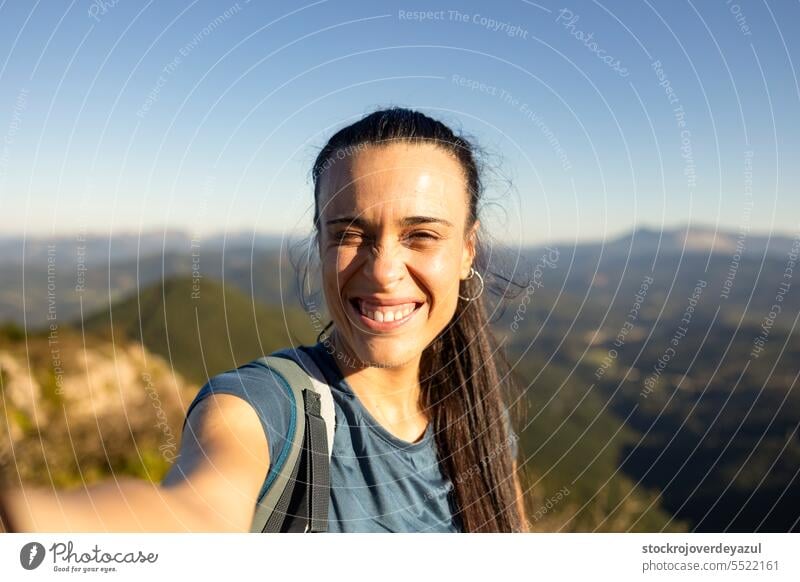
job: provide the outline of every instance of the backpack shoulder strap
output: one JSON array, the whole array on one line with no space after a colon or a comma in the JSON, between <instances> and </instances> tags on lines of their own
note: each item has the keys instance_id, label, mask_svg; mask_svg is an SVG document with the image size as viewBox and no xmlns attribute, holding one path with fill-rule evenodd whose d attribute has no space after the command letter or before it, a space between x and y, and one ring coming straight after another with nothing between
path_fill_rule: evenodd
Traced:
<instances>
[{"instance_id":1,"label":"backpack shoulder strap","mask_svg":"<svg viewBox=\"0 0 800 582\"><path fill-rule=\"evenodd\" d=\"M274 356L292 359L305 371L311 383L311 389L320 396L321 416L325 422L329 460L332 454L336 423L334 403L330 387L324 375L311 356L301 349L289 348L272 353Z\"/></svg>"},{"instance_id":2,"label":"backpack shoulder strap","mask_svg":"<svg viewBox=\"0 0 800 582\"><path fill-rule=\"evenodd\" d=\"M289 510L303 512L305 519L305 531L327 531L327 514L329 498L329 467L335 429L335 411L329 385L311 357L300 349L284 349L256 361L279 375L288 386L294 401L294 422L290 424L290 439L274 465L274 470L267 482L267 488L262 498L258 500L251 525L251 532L297 531L297 517ZM298 481L307 486L302 491L296 486Z\"/></svg>"},{"instance_id":3,"label":"backpack shoulder strap","mask_svg":"<svg viewBox=\"0 0 800 582\"><path fill-rule=\"evenodd\" d=\"M256 361L278 375L288 387L293 400L294 407L289 429L289 439L286 446L274 462L274 469L267 481L267 490L257 503L250 532L279 531L276 529L267 528L287 513L293 487L287 487L290 481L294 482L301 456L305 431L305 411L303 389L309 382L308 378L291 362L283 358L263 357ZM290 471L284 470L286 466Z\"/></svg>"}]
</instances>

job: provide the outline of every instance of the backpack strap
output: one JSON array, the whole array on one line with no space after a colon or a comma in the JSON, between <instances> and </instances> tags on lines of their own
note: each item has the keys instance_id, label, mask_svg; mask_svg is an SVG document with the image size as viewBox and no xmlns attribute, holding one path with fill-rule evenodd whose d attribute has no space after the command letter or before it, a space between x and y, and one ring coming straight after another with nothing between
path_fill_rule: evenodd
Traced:
<instances>
[{"instance_id":1,"label":"backpack strap","mask_svg":"<svg viewBox=\"0 0 800 582\"><path fill-rule=\"evenodd\" d=\"M273 473L268 477L266 493L257 501L250 532L302 531L297 528L303 524L303 531L326 532L330 482L329 468L335 422L335 414L329 386L311 357L301 350L289 349L255 361L277 374L288 388L293 400L293 420L290 424L290 438L274 465Z\"/></svg>"},{"instance_id":2,"label":"backpack strap","mask_svg":"<svg viewBox=\"0 0 800 582\"><path fill-rule=\"evenodd\" d=\"M325 422L329 460L332 454L336 422L334 404L330 387L326 378L313 359L308 353L301 349L289 348L274 352L273 356L288 358L298 363L308 376L313 391L319 394L321 407L320 414Z\"/></svg>"},{"instance_id":3,"label":"backpack strap","mask_svg":"<svg viewBox=\"0 0 800 582\"><path fill-rule=\"evenodd\" d=\"M260 532L279 531L283 517L287 515L293 487L296 480L301 456L305 431L305 418L303 386L307 381L302 378L302 372L290 362L278 358L262 357L256 361L267 368L278 377L278 381L286 386L292 399L293 412L289 427L289 439L281 452L273 463L273 470L267 480L267 489L264 494L257 502L250 532ZM288 486L291 480L292 487Z\"/></svg>"}]
</instances>

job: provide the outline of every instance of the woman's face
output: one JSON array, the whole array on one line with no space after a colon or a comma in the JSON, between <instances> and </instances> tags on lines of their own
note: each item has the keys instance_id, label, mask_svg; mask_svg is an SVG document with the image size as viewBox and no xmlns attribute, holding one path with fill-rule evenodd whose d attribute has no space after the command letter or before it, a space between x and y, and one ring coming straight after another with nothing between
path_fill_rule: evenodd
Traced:
<instances>
[{"instance_id":1,"label":"woman's face","mask_svg":"<svg viewBox=\"0 0 800 582\"><path fill-rule=\"evenodd\" d=\"M336 346L366 365L392 367L407 363L418 357L452 319L457 305L460 279L467 278L474 256L476 223L465 233L468 216L468 194L465 176L459 162L444 150L432 144L396 144L369 147L341 160L337 157L321 177L319 194L320 236L319 240L324 294L336 329L337 340L346 344Z\"/></svg>"}]
</instances>

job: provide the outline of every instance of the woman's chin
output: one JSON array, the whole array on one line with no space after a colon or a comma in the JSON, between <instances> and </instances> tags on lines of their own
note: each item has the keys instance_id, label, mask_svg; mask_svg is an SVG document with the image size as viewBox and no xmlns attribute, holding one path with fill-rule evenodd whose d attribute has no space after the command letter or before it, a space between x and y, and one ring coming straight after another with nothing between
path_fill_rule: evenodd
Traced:
<instances>
[{"instance_id":1,"label":"woman's chin","mask_svg":"<svg viewBox=\"0 0 800 582\"><path fill-rule=\"evenodd\" d=\"M397 338L379 338L373 337L363 343L361 347L357 352L365 364L372 367L381 367L388 368L401 366L413 361L422 354L414 350L413 346L409 346L406 342Z\"/></svg>"}]
</instances>

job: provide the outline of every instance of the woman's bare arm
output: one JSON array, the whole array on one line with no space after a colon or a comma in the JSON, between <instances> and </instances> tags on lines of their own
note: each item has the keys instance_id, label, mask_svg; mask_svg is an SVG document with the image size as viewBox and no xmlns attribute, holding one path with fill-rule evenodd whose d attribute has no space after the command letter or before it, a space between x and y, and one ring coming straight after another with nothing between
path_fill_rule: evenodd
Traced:
<instances>
[{"instance_id":1,"label":"woman's bare arm","mask_svg":"<svg viewBox=\"0 0 800 582\"><path fill-rule=\"evenodd\" d=\"M28 488L5 491L3 495L11 523L19 531L123 531L127 532L182 531L249 531L257 496L269 467L268 442L255 410L243 400L233 395L218 394L206 397L195 406L187 421L177 461L160 485L133 478L121 478L74 491L62 492L39 488Z\"/></svg>"}]
</instances>

